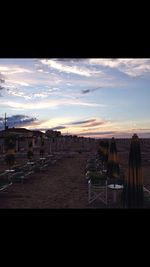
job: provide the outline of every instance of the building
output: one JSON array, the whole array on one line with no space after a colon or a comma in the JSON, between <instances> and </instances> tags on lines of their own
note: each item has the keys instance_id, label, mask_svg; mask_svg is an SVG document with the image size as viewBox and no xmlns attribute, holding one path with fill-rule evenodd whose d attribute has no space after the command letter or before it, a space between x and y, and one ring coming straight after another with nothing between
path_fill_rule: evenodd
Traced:
<instances>
[{"instance_id":1,"label":"building","mask_svg":"<svg viewBox=\"0 0 150 267\"><path fill-rule=\"evenodd\" d=\"M5 152L4 144L5 140L7 137L11 137L14 138L16 145L16 151L20 151L27 150L28 148L28 144L32 142L33 147L35 147L35 142L38 137L45 136L45 134L39 131L32 131L25 128L16 128L12 127L14 128L6 128L6 130L0 131L0 151L1 153Z\"/></svg>"}]
</instances>

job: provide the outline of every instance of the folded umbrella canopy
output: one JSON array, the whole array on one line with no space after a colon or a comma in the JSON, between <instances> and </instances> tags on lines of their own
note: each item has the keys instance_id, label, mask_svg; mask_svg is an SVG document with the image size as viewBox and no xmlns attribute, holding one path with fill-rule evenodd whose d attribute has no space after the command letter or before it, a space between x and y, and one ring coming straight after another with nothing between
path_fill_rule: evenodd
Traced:
<instances>
[{"instance_id":1,"label":"folded umbrella canopy","mask_svg":"<svg viewBox=\"0 0 150 267\"><path fill-rule=\"evenodd\" d=\"M100 141L98 152L99 155L103 163L107 163L108 159L108 153L109 147L109 143L106 139L106 141L102 140L103 141Z\"/></svg>"},{"instance_id":2,"label":"folded umbrella canopy","mask_svg":"<svg viewBox=\"0 0 150 267\"><path fill-rule=\"evenodd\" d=\"M45 144L43 138L41 138L41 142L40 151L40 156L43 157L44 155L44 146Z\"/></svg>"},{"instance_id":3,"label":"folded umbrella canopy","mask_svg":"<svg viewBox=\"0 0 150 267\"><path fill-rule=\"evenodd\" d=\"M138 136L135 134L134 134L131 141L129 156L129 162L128 173L125 179L124 192L123 197L124 195L124 207L129 208L139 208L143 207L144 196L143 189L143 179L141 163L141 155L140 144Z\"/></svg>"},{"instance_id":4,"label":"folded umbrella canopy","mask_svg":"<svg viewBox=\"0 0 150 267\"><path fill-rule=\"evenodd\" d=\"M15 162L15 141L11 136L7 136L5 139L6 155L6 159L5 157L6 163L9 167L10 170L11 166L13 166Z\"/></svg>"},{"instance_id":5,"label":"folded umbrella canopy","mask_svg":"<svg viewBox=\"0 0 150 267\"><path fill-rule=\"evenodd\" d=\"M108 159L107 168L107 172L108 178L118 178L120 173L119 163L118 160L117 151L116 144L114 136L111 140L109 151Z\"/></svg>"},{"instance_id":6,"label":"folded umbrella canopy","mask_svg":"<svg viewBox=\"0 0 150 267\"><path fill-rule=\"evenodd\" d=\"M27 156L28 160L31 160L33 157L33 145L31 141L28 145L28 149Z\"/></svg>"}]
</instances>

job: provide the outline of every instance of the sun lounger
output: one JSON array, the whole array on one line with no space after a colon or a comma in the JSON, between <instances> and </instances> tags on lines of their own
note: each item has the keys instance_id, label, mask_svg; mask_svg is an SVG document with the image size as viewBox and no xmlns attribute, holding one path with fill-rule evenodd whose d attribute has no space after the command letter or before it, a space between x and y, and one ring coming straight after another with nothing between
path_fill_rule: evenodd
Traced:
<instances>
[{"instance_id":1,"label":"sun lounger","mask_svg":"<svg viewBox=\"0 0 150 267\"><path fill-rule=\"evenodd\" d=\"M8 183L5 184L1 185L0 186L0 192L1 192L5 190L12 185L12 182Z\"/></svg>"},{"instance_id":2,"label":"sun lounger","mask_svg":"<svg viewBox=\"0 0 150 267\"><path fill-rule=\"evenodd\" d=\"M3 173L1 174L0 175L0 192L4 192L3 191L5 192L6 189L12 185L12 182L8 180L8 178L6 174L7 173Z\"/></svg>"},{"instance_id":3,"label":"sun lounger","mask_svg":"<svg viewBox=\"0 0 150 267\"><path fill-rule=\"evenodd\" d=\"M12 175L12 181L15 182L19 182L23 183L24 181L28 180L30 176L34 173L34 171L30 171L26 172L20 171L22 172L17 172Z\"/></svg>"}]
</instances>

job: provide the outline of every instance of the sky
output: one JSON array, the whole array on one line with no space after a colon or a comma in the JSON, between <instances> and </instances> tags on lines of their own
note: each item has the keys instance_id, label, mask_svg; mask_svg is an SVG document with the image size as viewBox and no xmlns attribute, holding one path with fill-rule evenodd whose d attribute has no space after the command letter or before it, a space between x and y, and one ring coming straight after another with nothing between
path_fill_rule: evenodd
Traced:
<instances>
[{"instance_id":1,"label":"sky","mask_svg":"<svg viewBox=\"0 0 150 267\"><path fill-rule=\"evenodd\" d=\"M7 123L9 127L24 127L28 129L40 130L45 131L49 129L58 130L63 134L73 134L81 136L96 138L108 138L112 137L121 138L131 137L135 132L141 137L150 138L150 59L146 58L87 58L39 58L35 59L31 58L0 58L0 130L4 130L4 119L5 111L7 114Z\"/></svg>"}]
</instances>

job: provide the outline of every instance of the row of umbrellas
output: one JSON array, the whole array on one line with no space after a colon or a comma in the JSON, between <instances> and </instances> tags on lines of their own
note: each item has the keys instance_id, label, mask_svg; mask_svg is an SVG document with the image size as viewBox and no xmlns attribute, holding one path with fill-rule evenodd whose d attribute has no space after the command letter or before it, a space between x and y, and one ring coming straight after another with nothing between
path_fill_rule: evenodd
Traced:
<instances>
[{"instance_id":1,"label":"row of umbrellas","mask_svg":"<svg viewBox=\"0 0 150 267\"><path fill-rule=\"evenodd\" d=\"M5 140L6 156L6 162L10 169L14 164L15 160L15 141L13 137L11 136L7 136L7 138ZM33 157L33 146L32 142L29 142L28 147L27 157L30 161ZM41 155L43 158L44 152L44 141L41 137L40 157Z\"/></svg>"},{"instance_id":2,"label":"row of umbrellas","mask_svg":"<svg viewBox=\"0 0 150 267\"><path fill-rule=\"evenodd\" d=\"M123 195L123 199L124 207L127 208L139 208L143 207L144 196L143 189L143 180L141 162L141 157L140 142L138 137L135 133L131 140L129 155L128 170L124 180ZM120 173L120 168L117 153L115 138L111 139L110 147L108 141L100 141L99 154L101 156L102 162L106 166L107 170L107 176L110 178L114 178L114 180L119 177Z\"/></svg>"},{"instance_id":3,"label":"row of umbrellas","mask_svg":"<svg viewBox=\"0 0 150 267\"><path fill-rule=\"evenodd\" d=\"M124 207L131 208L139 208L143 206L144 195L143 190L143 180L141 162L141 157L140 142L138 137L135 133L131 140L129 156L128 169L127 175L125 176L123 193ZM99 151L99 155L101 156L102 162L107 168L107 174L109 178L115 178L119 177L120 173L119 161L118 160L115 138L111 139L110 147L108 141L102 141L100 142ZM14 158L15 150L13 140L10 138L10 139L5 141L7 141L7 151L6 162L7 160L9 165L13 165L14 164L15 156ZM32 148L32 144L29 144L28 156L29 158L33 156ZM40 153L43 154L44 152L44 142L45 141L41 140L41 149Z\"/></svg>"}]
</instances>

